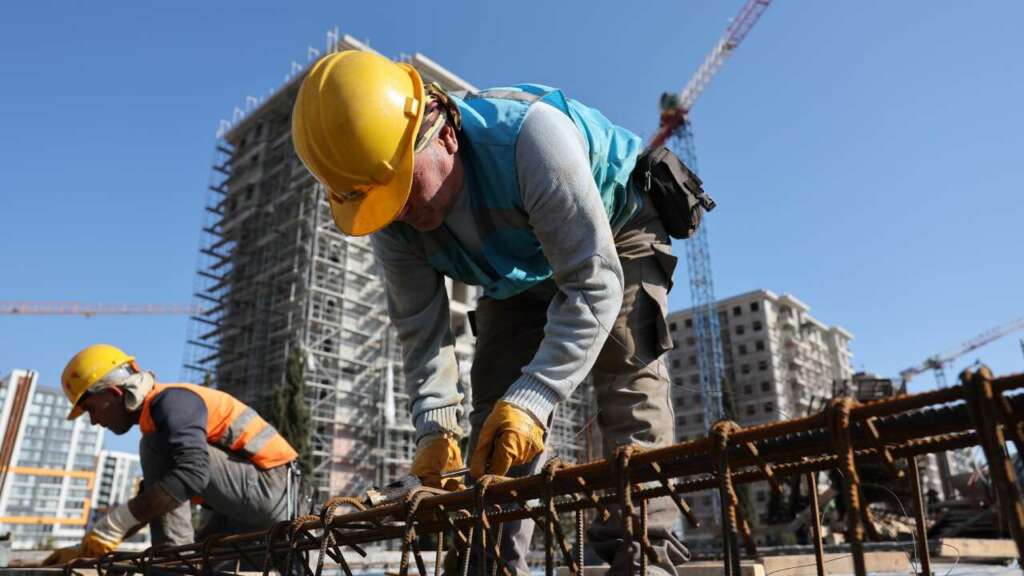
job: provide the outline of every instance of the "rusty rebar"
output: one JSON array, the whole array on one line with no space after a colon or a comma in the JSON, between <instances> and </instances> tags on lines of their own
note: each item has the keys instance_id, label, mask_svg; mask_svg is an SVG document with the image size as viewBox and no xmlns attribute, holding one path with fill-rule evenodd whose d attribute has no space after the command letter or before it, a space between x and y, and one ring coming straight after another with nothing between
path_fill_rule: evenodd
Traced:
<instances>
[{"instance_id":1,"label":"rusty rebar","mask_svg":"<svg viewBox=\"0 0 1024 576\"><path fill-rule=\"evenodd\" d=\"M325 554L341 564L340 545L360 550L359 545L404 537L420 571L425 573L415 537L431 534L452 534L452 550L462 551L463 569L467 568L475 529L490 532L484 526L531 518L542 521L551 532L552 564L555 546L574 573L582 568L570 552L557 515L594 509L604 517L612 504L643 510L648 499L669 496L683 512L681 495L725 484L730 486L803 474L810 479L816 472L840 467L847 484L848 514L857 573L863 573L863 554L858 554L859 494L857 490L857 467L867 461L889 463L895 459L981 444L990 464L1003 513L1008 516L1018 548L1024 553L1024 505L1005 451L1005 427L1019 423L1024 412L1024 395L1002 396L1006 392L1024 387L1022 374L993 380L987 370L955 387L857 405L844 400L842 408L801 418L729 431L724 447L712 437L656 449L631 451L625 461L600 461L574 466L553 466L542 475L495 481L482 490L422 494L413 506L399 502L339 514L323 513L271 530L219 537L212 541L176 547L155 547L139 554L120 554L114 559L77 561L74 567L124 570L129 573L157 570L192 573L213 563L265 556L266 568L311 550L319 552L318 565ZM622 509L624 522L633 523L633 515ZM632 526L642 541L644 526ZM738 567L727 553L730 572ZM485 547L490 539L478 533ZM734 558L738 561L738 549L731 546ZM815 546L822 542L818 531ZM543 505L531 506L538 499Z\"/></svg>"}]
</instances>

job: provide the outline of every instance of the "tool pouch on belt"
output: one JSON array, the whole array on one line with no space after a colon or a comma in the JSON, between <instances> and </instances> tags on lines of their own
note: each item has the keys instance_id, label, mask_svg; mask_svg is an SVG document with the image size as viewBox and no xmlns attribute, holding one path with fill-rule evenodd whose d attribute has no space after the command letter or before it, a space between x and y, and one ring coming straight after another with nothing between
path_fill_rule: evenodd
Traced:
<instances>
[{"instance_id":1,"label":"tool pouch on belt","mask_svg":"<svg viewBox=\"0 0 1024 576\"><path fill-rule=\"evenodd\" d=\"M647 151L639 156L632 176L635 186L647 193L662 221L666 230L671 237L679 239L687 239L696 232L702 220L703 212L713 210L716 205L712 198L704 192L701 180L673 153L664 146Z\"/></svg>"}]
</instances>

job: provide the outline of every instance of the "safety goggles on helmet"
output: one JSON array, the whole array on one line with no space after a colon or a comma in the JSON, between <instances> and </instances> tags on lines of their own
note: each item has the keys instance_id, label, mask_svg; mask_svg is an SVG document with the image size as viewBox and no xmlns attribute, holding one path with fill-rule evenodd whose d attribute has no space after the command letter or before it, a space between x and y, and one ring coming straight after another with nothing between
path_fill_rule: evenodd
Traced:
<instances>
[{"instance_id":1,"label":"safety goggles on helmet","mask_svg":"<svg viewBox=\"0 0 1024 576\"><path fill-rule=\"evenodd\" d=\"M414 154L420 154L440 132L445 125L450 121L456 130L460 129L461 120L459 110L449 98L446 92L436 83L431 83L425 86L425 91L429 97L426 109L414 147Z\"/></svg>"},{"instance_id":2,"label":"safety goggles on helmet","mask_svg":"<svg viewBox=\"0 0 1024 576\"><path fill-rule=\"evenodd\" d=\"M126 380L137 372L131 363L126 363L112 369L82 394L76 405L80 405L83 399L87 397L98 393L109 388L118 388Z\"/></svg>"}]
</instances>

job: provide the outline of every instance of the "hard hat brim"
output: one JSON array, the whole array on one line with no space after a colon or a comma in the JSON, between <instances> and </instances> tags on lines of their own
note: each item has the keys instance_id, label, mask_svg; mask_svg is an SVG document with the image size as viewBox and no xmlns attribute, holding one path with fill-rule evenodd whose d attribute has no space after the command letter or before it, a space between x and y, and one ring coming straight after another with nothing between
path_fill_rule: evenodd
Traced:
<instances>
[{"instance_id":1,"label":"hard hat brim","mask_svg":"<svg viewBox=\"0 0 1024 576\"><path fill-rule=\"evenodd\" d=\"M86 411L77 405L74 405L68 414L66 420L70 421L76 420Z\"/></svg>"},{"instance_id":2,"label":"hard hat brim","mask_svg":"<svg viewBox=\"0 0 1024 576\"><path fill-rule=\"evenodd\" d=\"M415 138L410 138L405 153L392 178L387 184L375 187L360 199L341 202L337 201L333 195L329 196L334 222L346 235L361 236L376 232L393 222L408 201L410 195L413 176ZM419 127L419 119L413 125L415 135Z\"/></svg>"}]
</instances>

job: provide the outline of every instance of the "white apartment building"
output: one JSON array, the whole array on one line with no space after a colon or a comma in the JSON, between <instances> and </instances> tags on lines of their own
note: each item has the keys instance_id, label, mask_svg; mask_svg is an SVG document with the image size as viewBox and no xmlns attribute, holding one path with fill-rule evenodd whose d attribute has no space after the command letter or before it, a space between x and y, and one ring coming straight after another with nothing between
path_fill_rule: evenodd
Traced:
<instances>
[{"instance_id":1,"label":"white apartment building","mask_svg":"<svg viewBox=\"0 0 1024 576\"><path fill-rule=\"evenodd\" d=\"M143 479L143 473L139 455L135 453L101 450L96 469L97 475L92 498L94 503L92 518L94 522L105 514L110 508L125 503L138 493ZM150 533L147 526L121 544L120 550L142 550L150 545Z\"/></svg>"},{"instance_id":2,"label":"white apartment building","mask_svg":"<svg viewBox=\"0 0 1024 576\"><path fill-rule=\"evenodd\" d=\"M852 374L849 344L854 336L840 326L829 326L810 315L810 307L793 296L761 289L720 300L717 304L724 359L723 401L726 415L745 427L776 420L798 417L820 409L823 402L833 396L833 384L850 378ZM692 310L688 309L669 314L670 329L675 345L665 359L673 384L677 441L692 440L706 435L694 332ZM695 530L687 527L686 538L697 543L708 540L721 531L714 492L706 491L688 498L702 526ZM772 528L766 524L770 495L768 483L758 483L745 486L747 505L757 510L749 519L761 544L776 538Z\"/></svg>"},{"instance_id":3,"label":"white apartment building","mask_svg":"<svg viewBox=\"0 0 1024 576\"><path fill-rule=\"evenodd\" d=\"M15 369L0 381L0 488L0 533L11 533L13 549L49 548L77 544L84 535L90 517L95 487L97 461L103 437L103 429L89 424L88 418L80 418L74 421L67 421L68 403L61 390L37 386L38 372Z\"/></svg>"}]
</instances>

